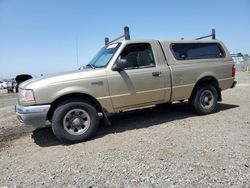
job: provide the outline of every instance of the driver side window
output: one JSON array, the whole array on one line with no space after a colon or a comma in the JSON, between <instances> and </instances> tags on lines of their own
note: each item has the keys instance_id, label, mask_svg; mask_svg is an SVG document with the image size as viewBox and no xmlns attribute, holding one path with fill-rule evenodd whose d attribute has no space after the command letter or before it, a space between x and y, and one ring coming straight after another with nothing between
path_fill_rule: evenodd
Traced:
<instances>
[{"instance_id":1,"label":"driver side window","mask_svg":"<svg viewBox=\"0 0 250 188\"><path fill-rule=\"evenodd\" d=\"M150 44L146 43L142 43L138 44L131 44L127 45L123 51L120 56L121 59L126 59L128 63L128 67L126 69L144 68L149 67L154 67L155 65L155 63L152 50Z\"/></svg>"}]
</instances>

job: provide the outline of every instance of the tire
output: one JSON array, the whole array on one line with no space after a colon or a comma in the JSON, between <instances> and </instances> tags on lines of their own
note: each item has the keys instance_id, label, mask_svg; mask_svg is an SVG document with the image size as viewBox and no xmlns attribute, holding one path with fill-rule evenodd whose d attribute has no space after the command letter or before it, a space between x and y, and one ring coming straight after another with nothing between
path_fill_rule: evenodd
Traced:
<instances>
[{"instance_id":1,"label":"tire","mask_svg":"<svg viewBox=\"0 0 250 188\"><path fill-rule=\"evenodd\" d=\"M99 118L97 112L97 111L92 105L85 101L77 100L69 100L62 103L58 106L54 112L52 119L52 129L56 137L64 143L70 144L85 141L92 137L96 131L99 125Z\"/></svg>"},{"instance_id":2,"label":"tire","mask_svg":"<svg viewBox=\"0 0 250 188\"><path fill-rule=\"evenodd\" d=\"M218 93L216 89L213 85L209 84L203 84L199 86L195 89L189 101L190 104L194 112L195 112L200 115L205 115L213 112L217 104L218 98Z\"/></svg>"}]
</instances>

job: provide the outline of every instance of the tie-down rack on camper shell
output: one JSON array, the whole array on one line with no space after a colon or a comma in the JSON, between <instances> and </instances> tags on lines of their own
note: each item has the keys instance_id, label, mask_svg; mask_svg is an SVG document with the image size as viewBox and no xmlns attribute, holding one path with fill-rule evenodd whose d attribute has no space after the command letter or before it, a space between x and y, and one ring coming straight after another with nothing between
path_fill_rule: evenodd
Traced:
<instances>
[{"instance_id":1,"label":"tie-down rack on camper shell","mask_svg":"<svg viewBox=\"0 0 250 188\"><path fill-rule=\"evenodd\" d=\"M125 38L125 40L130 40L130 35L129 28L130 27L126 26L124 28L124 34L118 37L113 39L114 40L110 40L107 36L105 39L105 45L107 45L114 42L119 40L123 38ZM212 29L212 33L209 35L204 36L196 38L194 39L196 40L200 40L202 39L211 37L214 41L216 38L216 36L215 29Z\"/></svg>"}]
</instances>

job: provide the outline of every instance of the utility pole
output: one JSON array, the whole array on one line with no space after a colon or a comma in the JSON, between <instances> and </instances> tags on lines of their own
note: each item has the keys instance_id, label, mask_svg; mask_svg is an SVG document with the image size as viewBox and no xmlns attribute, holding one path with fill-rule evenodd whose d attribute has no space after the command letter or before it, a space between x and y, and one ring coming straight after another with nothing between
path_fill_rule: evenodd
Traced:
<instances>
[{"instance_id":1,"label":"utility pole","mask_svg":"<svg viewBox=\"0 0 250 188\"><path fill-rule=\"evenodd\" d=\"M79 68L78 55L78 36L76 36L76 42L75 40L76 50L76 62L77 70Z\"/></svg>"}]
</instances>

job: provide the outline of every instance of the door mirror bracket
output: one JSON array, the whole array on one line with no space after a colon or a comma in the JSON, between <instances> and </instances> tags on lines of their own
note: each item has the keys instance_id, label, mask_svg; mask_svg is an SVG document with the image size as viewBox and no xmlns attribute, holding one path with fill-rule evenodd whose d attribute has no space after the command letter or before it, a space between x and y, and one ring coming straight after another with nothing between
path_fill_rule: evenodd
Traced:
<instances>
[{"instance_id":1,"label":"door mirror bracket","mask_svg":"<svg viewBox=\"0 0 250 188\"><path fill-rule=\"evenodd\" d=\"M128 63L126 59L118 59L114 64L112 67L112 70L115 71L121 71L128 67Z\"/></svg>"}]
</instances>

